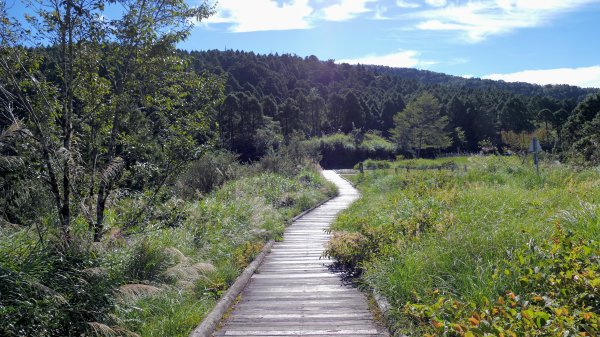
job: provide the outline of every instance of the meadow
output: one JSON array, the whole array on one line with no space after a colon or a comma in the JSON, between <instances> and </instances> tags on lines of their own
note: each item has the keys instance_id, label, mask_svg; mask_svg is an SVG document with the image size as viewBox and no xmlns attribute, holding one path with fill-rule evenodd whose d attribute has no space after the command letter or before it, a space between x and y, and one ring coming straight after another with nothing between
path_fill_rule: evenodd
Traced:
<instances>
[{"instance_id":1,"label":"meadow","mask_svg":"<svg viewBox=\"0 0 600 337\"><path fill-rule=\"evenodd\" d=\"M34 228L0 227L0 316L4 320L0 328L1 336L63 336L84 334L90 336L186 336L198 325L240 273L258 254L267 241L280 239L288 221L295 215L336 194L335 186L325 181L314 166L282 165L292 170L273 169L274 160L267 169L264 161L251 166L230 162L236 172L228 180L222 181L209 192L181 196L182 189L174 185L149 221L144 221L142 226L127 228L128 220L144 207L144 197L124 194L112 201L107 216L108 232L100 243L90 241L85 223L81 218L74 227L73 242L66 248L43 223ZM210 176L207 171L199 171L210 158L205 158L179 181L190 185L193 178Z\"/></svg>"},{"instance_id":2,"label":"meadow","mask_svg":"<svg viewBox=\"0 0 600 337\"><path fill-rule=\"evenodd\" d=\"M564 336L593 336L598 334L600 305L599 247L600 230L600 171L596 168L578 169L554 163L543 163L539 177L531 163L516 157L492 157L447 158L440 160L398 161L391 163L388 169L368 171L363 174L348 177L361 189L362 198L342 214L333 226L333 238L327 252L357 276L363 286L383 295L391 303L388 320L396 334L450 336L530 336L541 335ZM394 171L393 167L452 165L461 169L405 170Z\"/></svg>"}]
</instances>

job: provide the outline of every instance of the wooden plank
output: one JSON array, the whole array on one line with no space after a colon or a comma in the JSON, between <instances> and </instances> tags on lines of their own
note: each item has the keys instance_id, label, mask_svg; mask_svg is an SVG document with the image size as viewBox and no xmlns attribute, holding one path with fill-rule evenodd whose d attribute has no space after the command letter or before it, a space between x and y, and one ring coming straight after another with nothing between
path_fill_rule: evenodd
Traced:
<instances>
[{"instance_id":1,"label":"wooden plank","mask_svg":"<svg viewBox=\"0 0 600 337\"><path fill-rule=\"evenodd\" d=\"M274 244L269 255L265 259L242 293L240 300L215 336L251 336L264 337L287 336L354 336L359 337L388 336L384 329L375 322L364 297L357 289L345 284L338 273L333 272L328 268L334 262L323 257L323 251L331 236L326 231L339 213L359 197L358 192L347 182L331 171L324 171L324 175L338 186L340 195L294 221L286 230L282 241Z\"/></svg>"}]
</instances>

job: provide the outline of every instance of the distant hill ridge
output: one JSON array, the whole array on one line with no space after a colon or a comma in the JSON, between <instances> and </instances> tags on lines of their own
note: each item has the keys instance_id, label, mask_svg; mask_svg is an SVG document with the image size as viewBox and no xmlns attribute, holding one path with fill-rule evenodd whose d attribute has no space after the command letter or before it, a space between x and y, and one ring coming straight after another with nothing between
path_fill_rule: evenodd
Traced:
<instances>
[{"instance_id":1,"label":"distant hill ridge","mask_svg":"<svg viewBox=\"0 0 600 337\"><path fill-rule=\"evenodd\" d=\"M501 80L495 80L476 78L467 78L426 70L421 70L413 68L404 68L373 65L367 66L377 73L394 75L431 84L437 84L457 86L464 88L475 89L480 89L493 88L499 90L505 90L517 94L529 96L541 95L542 96L549 96L560 100L576 98L579 101L586 97L587 95L600 92L600 89L592 88L585 88L565 84L547 85L541 85L524 82L508 82Z\"/></svg>"},{"instance_id":2,"label":"distant hill ridge","mask_svg":"<svg viewBox=\"0 0 600 337\"><path fill-rule=\"evenodd\" d=\"M335 60L320 60L315 56L302 57L292 54L261 54L252 52L228 50L224 51L214 50L206 51L192 51L191 54L204 60L217 58L221 60L227 59L231 61L220 65L222 70L229 71L236 61L252 59L258 62L266 61L270 71L279 72L283 70L280 66L272 67L274 58L287 63L298 62L313 66L317 62L329 67L333 65L340 67L349 66L369 70L374 75L386 75L406 80L413 80L423 84L430 84L450 86L463 89L490 90L499 90L526 96L545 96L560 100L574 99L580 101L590 94L600 92L600 89L592 88L584 88L565 84L551 85L540 85L523 82L508 82L500 80L495 80L476 78L467 78L426 70L422 70L414 68L394 67L375 65L350 65L342 63L335 63Z\"/></svg>"}]
</instances>

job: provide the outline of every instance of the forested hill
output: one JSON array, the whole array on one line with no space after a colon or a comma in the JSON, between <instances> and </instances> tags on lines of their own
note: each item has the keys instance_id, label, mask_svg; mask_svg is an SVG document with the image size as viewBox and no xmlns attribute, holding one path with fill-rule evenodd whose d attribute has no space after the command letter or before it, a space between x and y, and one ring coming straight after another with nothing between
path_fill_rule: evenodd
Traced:
<instances>
[{"instance_id":1,"label":"forested hill","mask_svg":"<svg viewBox=\"0 0 600 337\"><path fill-rule=\"evenodd\" d=\"M453 144L446 150L455 151L458 147L471 151L478 151L482 142L501 145L501 131L530 132L543 125L549 130L560 130L578 103L595 90L564 85L546 86L476 79L468 79L421 70L390 67L337 64L332 60L322 61L314 56L304 58L286 54L261 55L250 52L210 50L212 51L188 52L197 71L221 74L227 77L226 99L219 112L220 135L223 145L249 158L261 156L279 138L288 139L293 133L301 133L309 137L338 133L364 132L372 129L386 137L394 126L393 117L415 98L424 92L432 93L442 105L442 114L450 120L447 128ZM545 147L558 145L554 142Z\"/></svg>"},{"instance_id":2,"label":"forested hill","mask_svg":"<svg viewBox=\"0 0 600 337\"><path fill-rule=\"evenodd\" d=\"M556 85L546 85L542 86L523 82L509 82L476 78L468 78L412 68L396 68L381 66L368 66L379 74L387 74L393 76L398 76L407 79L413 79L424 83L433 84L439 84L453 86L458 86L466 89L503 90L516 94L531 96L548 96L559 100L568 99L573 99L582 100L589 94L600 91L598 89L590 88L583 88L564 84Z\"/></svg>"}]
</instances>

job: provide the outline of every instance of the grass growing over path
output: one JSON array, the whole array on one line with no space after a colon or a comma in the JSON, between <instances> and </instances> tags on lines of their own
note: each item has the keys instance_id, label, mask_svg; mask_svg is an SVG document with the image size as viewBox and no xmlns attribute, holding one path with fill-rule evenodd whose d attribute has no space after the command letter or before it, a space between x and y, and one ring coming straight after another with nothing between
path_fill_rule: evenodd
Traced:
<instances>
[{"instance_id":1,"label":"grass growing over path","mask_svg":"<svg viewBox=\"0 0 600 337\"><path fill-rule=\"evenodd\" d=\"M364 196L341 215L333 226L334 234L329 253L341 262L359 270L365 283L384 295L393 306L392 315L399 333L447 335L521 335L554 335L586 333L590 335L598 331L598 315L589 313L599 311L598 243L600 236L600 173L597 169L575 171L566 167L554 166L544 167L540 176L516 158L500 157L476 157L467 159L468 171L433 170L408 172L376 171L353 177ZM554 289L549 285L533 289L532 285L546 284L539 280L529 283L544 268L550 269L539 279L560 278L569 273L569 280L562 280L564 288ZM527 325L523 313L532 308L537 312L550 311L554 314ZM499 315L506 293L519 296L511 308L515 314ZM571 323L559 324L554 310L565 307L569 311ZM554 260L558 254L566 254L578 262L570 266L557 266ZM530 298L537 299L547 295L547 305L533 306ZM572 282L576 275L588 282L582 289ZM586 299L572 302L573 293L578 293Z\"/></svg>"}]
</instances>

